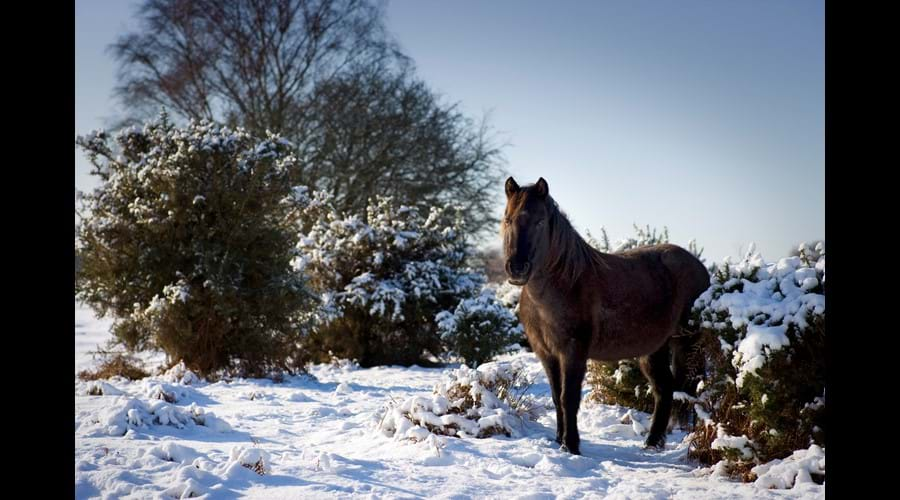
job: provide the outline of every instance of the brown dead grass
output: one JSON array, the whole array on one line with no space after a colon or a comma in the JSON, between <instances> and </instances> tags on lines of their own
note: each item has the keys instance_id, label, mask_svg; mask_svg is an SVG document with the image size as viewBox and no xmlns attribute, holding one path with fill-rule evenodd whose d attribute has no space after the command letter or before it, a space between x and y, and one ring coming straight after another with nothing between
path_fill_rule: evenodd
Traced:
<instances>
[{"instance_id":1,"label":"brown dead grass","mask_svg":"<svg viewBox=\"0 0 900 500\"><path fill-rule=\"evenodd\" d=\"M144 378L150 375L147 371L140 367L139 363L134 357L120 352L115 353L100 353L103 359L100 365L94 370L84 370L78 373L78 378L84 381L92 381L102 379L108 379L115 376L119 376L124 377L130 380L136 380Z\"/></svg>"}]
</instances>

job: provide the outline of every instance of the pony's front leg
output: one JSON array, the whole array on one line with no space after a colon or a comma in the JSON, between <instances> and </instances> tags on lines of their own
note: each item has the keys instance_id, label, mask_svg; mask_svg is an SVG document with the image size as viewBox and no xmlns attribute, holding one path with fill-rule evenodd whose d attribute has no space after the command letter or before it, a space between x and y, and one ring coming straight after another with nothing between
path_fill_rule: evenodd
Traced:
<instances>
[{"instance_id":1,"label":"pony's front leg","mask_svg":"<svg viewBox=\"0 0 900 500\"><path fill-rule=\"evenodd\" d=\"M559 360L552 356L546 356L541 359L550 386L552 398L556 411L557 432L555 441L559 444L563 444L564 424L563 408L561 399L562 383L562 377Z\"/></svg>"},{"instance_id":2,"label":"pony's front leg","mask_svg":"<svg viewBox=\"0 0 900 500\"><path fill-rule=\"evenodd\" d=\"M577 425L577 415L581 401L582 383L585 375L587 358L576 352L571 352L561 360L562 384L562 390L561 397L563 405L564 426L562 451L567 451L576 455L580 454L580 440Z\"/></svg>"}]
</instances>

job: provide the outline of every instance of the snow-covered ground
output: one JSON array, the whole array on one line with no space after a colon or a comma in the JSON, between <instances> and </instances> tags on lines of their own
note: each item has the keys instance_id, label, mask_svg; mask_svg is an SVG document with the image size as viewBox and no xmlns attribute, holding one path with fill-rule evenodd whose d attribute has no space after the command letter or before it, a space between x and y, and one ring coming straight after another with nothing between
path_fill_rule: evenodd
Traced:
<instances>
[{"instance_id":1,"label":"snow-covered ground","mask_svg":"<svg viewBox=\"0 0 900 500\"><path fill-rule=\"evenodd\" d=\"M777 490L727 480L687 460L686 432L674 431L664 452L642 450L641 421L649 425L649 414L635 413L637 423L621 423L627 408L584 403L579 414L583 456L559 452L555 437L555 412L547 411L535 422L525 423L522 437L458 438L444 436L417 442L390 437L378 427L388 404L417 395L428 396L450 369L392 367L361 369L347 365L314 365L311 377L289 377L282 383L253 379L209 384L175 371L136 382L115 379L101 383L75 381L75 498L175 498L197 496L208 498L628 498L824 498L824 486L799 480L793 489ZM108 339L110 322L75 304L75 372L94 364L89 352ZM504 357L518 360L538 377L531 391L545 406L550 406L549 388L537 360L527 352ZM790 462L771 467L778 474L790 476ZM812 451L797 460L818 461ZM161 357L145 357L151 368ZM104 395L86 395L99 389Z\"/></svg>"}]
</instances>

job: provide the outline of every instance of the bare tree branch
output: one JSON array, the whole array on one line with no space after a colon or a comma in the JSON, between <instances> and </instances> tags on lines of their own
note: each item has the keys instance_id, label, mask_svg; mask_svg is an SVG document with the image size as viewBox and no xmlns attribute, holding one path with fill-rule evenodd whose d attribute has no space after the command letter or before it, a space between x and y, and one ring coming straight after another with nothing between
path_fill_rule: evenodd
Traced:
<instances>
[{"instance_id":1,"label":"bare tree branch","mask_svg":"<svg viewBox=\"0 0 900 500\"><path fill-rule=\"evenodd\" d=\"M146 0L138 13L142 22L138 32L122 36L110 49L120 65L117 94L131 114L122 123L154 114L163 106L182 119L206 119L244 127L258 136L269 130L280 133L296 144L302 163L293 181L333 192L342 210L364 213L370 195L389 194L408 204L462 203L472 231L494 231L492 212L502 167L501 149L493 144L485 120L479 125L462 115L455 104L445 104L414 75L414 68L384 27L384 4L367 0Z\"/></svg>"}]
</instances>

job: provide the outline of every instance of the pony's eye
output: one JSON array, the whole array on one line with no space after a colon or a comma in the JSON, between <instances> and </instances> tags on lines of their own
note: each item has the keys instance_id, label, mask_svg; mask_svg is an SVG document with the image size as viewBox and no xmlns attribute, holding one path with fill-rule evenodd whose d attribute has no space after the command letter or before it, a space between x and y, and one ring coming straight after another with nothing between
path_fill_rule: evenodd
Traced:
<instances>
[{"instance_id":1,"label":"pony's eye","mask_svg":"<svg viewBox=\"0 0 900 500\"><path fill-rule=\"evenodd\" d=\"M536 227L537 226L539 227L543 225L545 221L544 220L540 220L536 223Z\"/></svg>"}]
</instances>

